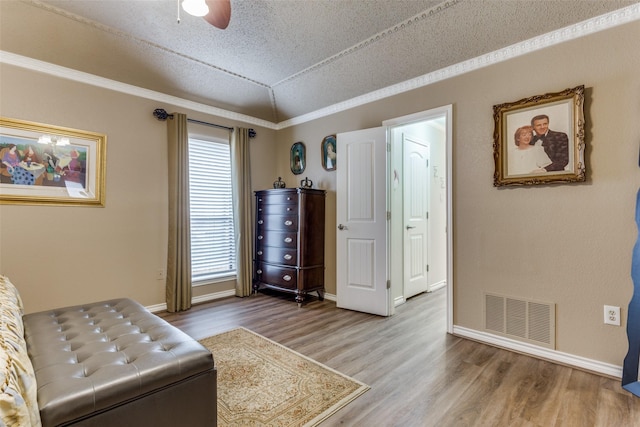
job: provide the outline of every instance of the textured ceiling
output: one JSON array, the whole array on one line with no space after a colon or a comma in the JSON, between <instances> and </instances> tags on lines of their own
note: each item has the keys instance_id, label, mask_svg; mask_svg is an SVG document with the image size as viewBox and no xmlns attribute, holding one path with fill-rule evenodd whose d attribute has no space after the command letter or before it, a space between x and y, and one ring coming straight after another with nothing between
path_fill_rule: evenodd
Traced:
<instances>
[{"instance_id":1,"label":"textured ceiling","mask_svg":"<svg viewBox=\"0 0 640 427\"><path fill-rule=\"evenodd\" d=\"M611 0L485 0L231 0L232 14L227 30L219 30L200 19L181 12L181 23L177 22L178 0L159 1L153 0L66 0L62 1L0 0L0 49L6 51L276 123L309 113L443 68L638 2Z\"/></svg>"}]
</instances>

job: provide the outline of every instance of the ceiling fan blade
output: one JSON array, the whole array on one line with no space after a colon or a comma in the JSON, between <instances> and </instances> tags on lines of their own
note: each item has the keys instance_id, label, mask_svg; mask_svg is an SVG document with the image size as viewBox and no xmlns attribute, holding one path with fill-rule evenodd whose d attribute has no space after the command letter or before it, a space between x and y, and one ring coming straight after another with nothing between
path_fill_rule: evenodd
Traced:
<instances>
[{"instance_id":1,"label":"ceiling fan blade","mask_svg":"<svg viewBox=\"0 0 640 427\"><path fill-rule=\"evenodd\" d=\"M203 17L207 22L216 27L220 29L226 29L229 23L231 15L231 9L230 0L206 0L206 4L207 4L209 8L209 13Z\"/></svg>"}]
</instances>

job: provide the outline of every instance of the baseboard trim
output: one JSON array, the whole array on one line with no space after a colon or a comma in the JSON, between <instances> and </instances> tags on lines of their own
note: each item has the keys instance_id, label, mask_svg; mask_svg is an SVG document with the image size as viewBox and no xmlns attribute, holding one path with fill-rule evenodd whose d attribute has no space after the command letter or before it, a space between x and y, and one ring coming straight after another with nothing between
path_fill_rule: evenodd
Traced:
<instances>
[{"instance_id":1,"label":"baseboard trim","mask_svg":"<svg viewBox=\"0 0 640 427\"><path fill-rule=\"evenodd\" d=\"M162 311L166 311L167 308L166 303L162 303L164 304L157 304L144 307L148 310L153 313L161 312Z\"/></svg>"},{"instance_id":2,"label":"baseboard trim","mask_svg":"<svg viewBox=\"0 0 640 427\"><path fill-rule=\"evenodd\" d=\"M429 288L428 292L433 292L445 287L446 287L446 280L442 280L442 281L435 283L429 286Z\"/></svg>"},{"instance_id":3,"label":"baseboard trim","mask_svg":"<svg viewBox=\"0 0 640 427\"><path fill-rule=\"evenodd\" d=\"M622 367L615 365L566 353L522 342L488 333L454 325L453 330L453 335L469 339L497 347L524 354L534 357L577 368L583 370L600 374L614 378L622 378Z\"/></svg>"},{"instance_id":4,"label":"baseboard trim","mask_svg":"<svg viewBox=\"0 0 640 427\"><path fill-rule=\"evenodd\" d=\"M331 301L336 302L336 298L337 298L335 294L325 293L324 296L324 298Z\"/></svg>"},{"instance_id":5,"label":"baseboard trim","mask_svg":"<svg viewBox=\"0 0 640 427\"><path fill-rule=\"evenodd\" d=\"M235 296L235 289L228 290L207 294L195 297L192 297L192 304L196 304L233 296ZM157 304L145 307L151 312L154 313L167 310L166 302L161 304Z\"/></svg>"},{"instance_id":6,"label":"baseboard trim","mask_svg":"<svg viewBox=\"0 0 640 427\"><path fill-rule=\"evenodd\" d=\"M213 293L203 295L192 298L192 304L201 303L233 296L237 295L235 289L231 289L229 290L221 291Z\"/></svg>"}]
</instances>

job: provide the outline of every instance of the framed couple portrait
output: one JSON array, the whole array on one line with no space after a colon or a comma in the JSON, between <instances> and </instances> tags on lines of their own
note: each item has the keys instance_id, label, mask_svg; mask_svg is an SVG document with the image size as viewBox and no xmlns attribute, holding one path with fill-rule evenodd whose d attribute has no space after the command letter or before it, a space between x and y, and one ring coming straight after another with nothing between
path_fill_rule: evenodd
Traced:
<instances>
[{"instance_id":1,"label":"framed couple portrait","mask_svg":"<svg viewBox=\"0 0 640 427\"><path fill-rule=\"evenodd\" d=\"M581 182L585 181L586 171L584 157L585 146L584 135L584 86L578 86L560 92L534 96L517 101L494 106L494 140L493 144L495 168L494 175L494 186L523 185Z\"/></svg>"}]
</instances>

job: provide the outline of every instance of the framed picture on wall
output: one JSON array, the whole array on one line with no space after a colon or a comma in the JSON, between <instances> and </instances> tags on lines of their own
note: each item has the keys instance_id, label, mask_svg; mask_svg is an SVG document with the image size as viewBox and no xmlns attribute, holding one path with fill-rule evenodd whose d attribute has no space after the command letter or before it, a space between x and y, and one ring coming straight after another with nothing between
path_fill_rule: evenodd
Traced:
<instances>
[{"instance_id":1,"label":"framed picture on wall","mask_svg":"<svg viewBox=\"0 0 640 427\"><path fill-rule=\"evenodd\" d=\"M292 145L290 152L290 167L292 172L297 175L302 173L305 169L306 163L306 151L305 146L303 142L297 142Z\"/></svg>"},{"instance_id":2,"label":"framed picture on wall","mask_svg":"<svg viewBox=\"0 0 640 427\"><path fill-rule=\"evenodd\" d=\"M324 169L328 171L332 171L336 170L336 135L329 135L324 138L321 144L321 151L322 165Z\"/></svg>"},{"instance_id":3,"label":"framed picture on wall","mask_svg":"<svg viewBox=\"0 0 640 427\"><path fill-rule=\"evenodd\" d=\"M56 126L0 117L0 204L33 204L103 206L105 197L106 135Z\"/></svg>"},{"instance_id":4,"label":"framed picture on wall","mask_svg":"<svg viewBox=\"0 0 640 427\"><path fill-rule=\"evenodd\" d=\"M531 185L557 183L580 182L585 181L586 168L584 158L585 143L584 138L584 86L578 86L564 91L535 96L494 106L494 159L495 165L494 186L519 185Z\"/></svg>"}]
</instances>

